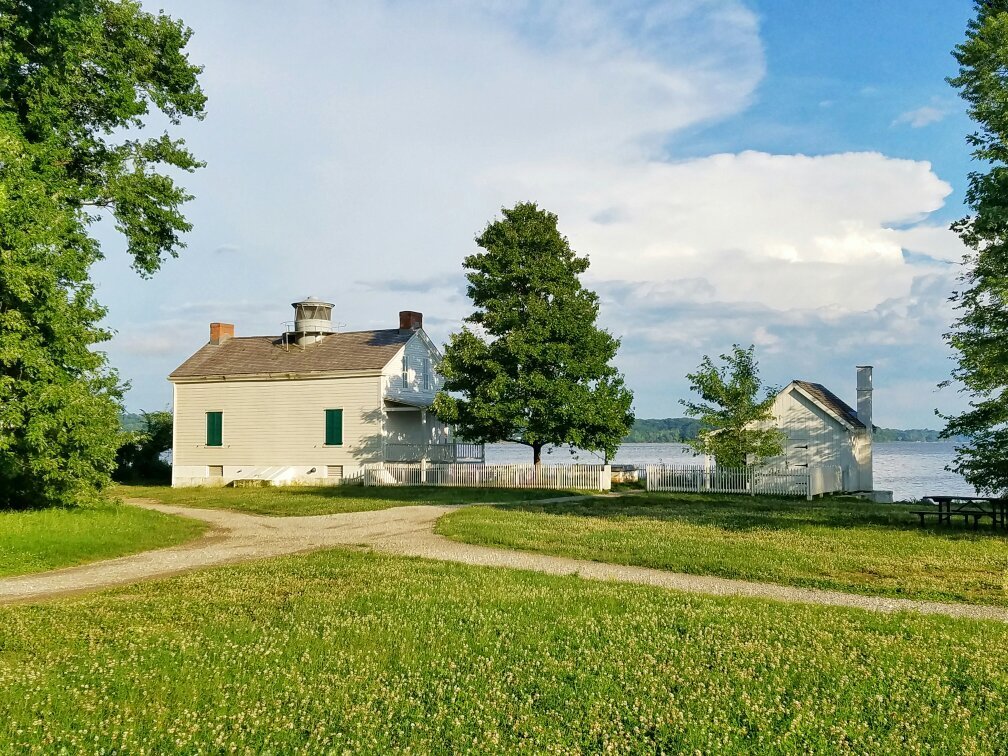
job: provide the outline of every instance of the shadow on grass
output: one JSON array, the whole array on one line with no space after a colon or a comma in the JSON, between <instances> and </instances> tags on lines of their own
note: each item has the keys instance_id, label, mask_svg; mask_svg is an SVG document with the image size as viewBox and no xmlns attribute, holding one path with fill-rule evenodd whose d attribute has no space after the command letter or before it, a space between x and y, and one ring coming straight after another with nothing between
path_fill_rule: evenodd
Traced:
<instances>
[{"instance_id":1,"label":"shadow on grass","mask_svg":"<svg viewBox=\"0 0 1008 756\"><path fill-rule=\"evenodd\" d=\"M813 526L838 529L880 528L902 531L915 531L956 539L983 537L1006 538L1006 534L987 525L974 529L961 524L920 526L918 518L911 513L922 506L915 504L878 504L848 497L840 497L809 501L803 499L702 494L646 494L615 498L595 498L547 504L531 502L504 502L491 505L496 509L558 516L563 515L614 520L637 518L718 528L728 531L769 530L802 530Z\"/></svg>"}]
</instances>

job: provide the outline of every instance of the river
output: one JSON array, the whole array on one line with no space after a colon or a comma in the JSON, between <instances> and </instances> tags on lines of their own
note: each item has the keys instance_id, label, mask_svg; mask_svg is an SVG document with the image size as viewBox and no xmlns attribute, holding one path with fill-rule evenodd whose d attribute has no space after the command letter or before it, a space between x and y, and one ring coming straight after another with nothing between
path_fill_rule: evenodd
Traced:
<instances>
[{"instance_id":1,"label":"river","mask_svg":"<svg viewBox=\"0 0 1008 756\"><path fill-rule=\"evenodd\" d=\"M951 461L954 454L954 444L950 442L918 443L908 442L874 443L874 482L877 489L893 491L895 501L917 499L930 494L975 495L973 489L959 476L944 469ZM700 460L692 456L688 449L679 444L631 443L622 445L612 461L619 464L674 463L697 464ZM507 443L486 445L486 463L531 462L531 450L525 446ZM572 461L598 464L602 460L595 455L582 451L573 456L565 449L551 449L544 452L543 461L547 463L568 463Z\"/></svg>"}]
</instances>

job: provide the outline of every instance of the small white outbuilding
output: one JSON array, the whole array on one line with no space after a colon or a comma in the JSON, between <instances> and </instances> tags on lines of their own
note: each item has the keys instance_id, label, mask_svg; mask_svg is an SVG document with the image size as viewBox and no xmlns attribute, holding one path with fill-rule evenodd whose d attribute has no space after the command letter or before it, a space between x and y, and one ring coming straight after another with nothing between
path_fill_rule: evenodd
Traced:
<instances>
[{"instance_id":1,"label":"small white outbuilding","mask_svg":"<svg viewBox=\"0 0 1008 756\"><path fill-rule=\"evenodd\" d=\"M842 491L847 492L873 492L872 445L872 366L857 366L857 411L822 384L794 379L777 395L772 410L776 424L786 437L784 454L764 461L769 467L788 468L815 466L836 466L842 470Z\"/></svg>"}]
</instances>

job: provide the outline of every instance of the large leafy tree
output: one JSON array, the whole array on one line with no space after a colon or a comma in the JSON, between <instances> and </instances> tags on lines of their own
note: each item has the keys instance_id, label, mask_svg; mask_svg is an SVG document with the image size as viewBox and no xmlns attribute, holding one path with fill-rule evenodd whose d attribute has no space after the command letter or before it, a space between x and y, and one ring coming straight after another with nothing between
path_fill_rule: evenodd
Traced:
<instances>
[{"instance_id":1,"label":"large leafy tree","mask_svg":"<svg viewBox=\"0 0 1008 756\"><path fill-rule=\"evenodd\" d=\"M110 336L99 324L106 311L95 299L89 269L103 254L91 230L94 223L107 214L124 237L135 268L142 275L151 275L183 246L179 235L190 228L179 208L189 197L167 171L192 171L200 165L180 140L165 134L140 136L153 112L175 127L185 117L202 118L205 99L198 82L199 68L190 63L184 51L191 31L175 19L142 11L138 3L116 0L0 0L0 506L73 505L95 501L114 467L122 386L98 346Z\"/></svg>"},{"instance_id":2,"label":"large leafy tree","mask_svg":"<svg viewBox=\"0 0 1008 756\"><path fill-rule=\"evenodd\" d=\"M462 331L452 336L439 370L445 378L445 390L436 397L434 408L440 418L456 426L464 438L487 442L510 440L530 446L535 464L539 464L544 445L567 445L612 455L633 423L632 395L612 363L620 342L596 324L599 307L598 295L582 286L579 276L588 269L588 258L577 256L557 227L557 217L529 202L502 209L503 217L488 224L476 242L484 251L465 258L469 295L475 307Z\"/></svg>"},{"instance_id":3,"label":"large leafy tree","mask_svg":"<svg viewBox=\"0 0 1008 756\"><path fill-rule=\"evenodd\" d=\"M972 214L952 225L969 249L959 281L961 288L951 296L959 314L946 340L957 351L957 365L952 373L971 397L968 409L957 416L947 417L944 437L963 436L966 440L958 445L952 467L980 491L1001 492L1008 488L1008 297L1008 0L989 0L975 3L976 16L968 23L965 41L952 51L959 65L959 75L949 80L967 102L970 116L977 122L979 130L967 137L973 156L985 169L969 174L966 201Z\"/></svg>"},{"instance_id":4,"label":"large leafy tree","mask_svg":"<svg viewBox=\"0 0 1008 756\"><path fill-rule=\"evenodd\" d=\"M719 467L734 468L745 467L750 454L759 460L779 455L783 450L783 436L773 423L772 405L778 392L774 387L763 388L759 375L754 346L744 349L736 343L730 354L721 354L717 365L709 356L704 356L696 371L687 375L691 390L700 396L701 402L681 400L687 415L700 420L702 428L696 437L685 442L698 453L712 455Z\"/></svg>"}]
</instances>

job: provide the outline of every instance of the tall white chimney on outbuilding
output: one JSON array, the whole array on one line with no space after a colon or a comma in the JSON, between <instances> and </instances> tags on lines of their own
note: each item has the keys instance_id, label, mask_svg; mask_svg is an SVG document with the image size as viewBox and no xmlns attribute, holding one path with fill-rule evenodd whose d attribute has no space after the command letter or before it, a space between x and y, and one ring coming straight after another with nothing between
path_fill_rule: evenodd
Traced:
<instances>
[{"instance_id":1,"label":"tall white chimney on outbuilding","mask_svg":"<svg viewBox=\"0 0 1008 756\"><path fill-rule=\"evenodd\" d=\"M867 491L872 491L874 487L873 480L873 457L872 446L873 432L872 409L872 366L864 365L857 367L857 412L858 418L865 426L867 431L863 439L860 443L855 442L855 455L859 468L859 489Z\"/></svg>"},{"instance_id":2,"label":"tall white chimney on outbuilding","mask_svg":"<svg viewBox=\"0 0 1008 756\"><path fill-rule=\"evenodd\" d=\"M864 424L868 431L869 435L873 435L872 414L872 366L868 365L857 366L857 415L859 420Z\"/></svg>"}]
</instances>

